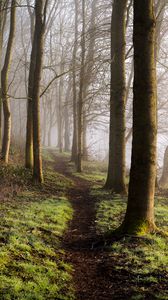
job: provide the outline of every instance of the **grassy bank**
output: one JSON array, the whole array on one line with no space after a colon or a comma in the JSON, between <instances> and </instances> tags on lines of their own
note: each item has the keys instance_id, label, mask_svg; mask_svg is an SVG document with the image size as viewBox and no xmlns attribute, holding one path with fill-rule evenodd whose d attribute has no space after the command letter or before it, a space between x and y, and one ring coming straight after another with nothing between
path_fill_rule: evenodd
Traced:
<instances>
[{"instance_id":1,"label":"grassy bank","mask_svg":"<svg viewBox=\"0 0 168 300\"><path fill-rule=\"evenodd\" d=\"M11 300L16 299L21 300L74 299L72 283L72 266L68 264L64 261L64 252L61 247L61 239L67 227L68 221L72 219L73 210L66 196L66 190L72 185L71 181L55 172L50 165L51 159L47 160L47 156L45 159L48 166L45 172L45 184L42 186L34 186L31 181L31 174L23 168L15 165L1 168L1 181L0 214L1 215L0 222L0 300Z\"/></svg>"},{"instance_id":2,"label":"grassy bank","mask_svg":"<svg viewBox=\"0 0 168 300\"><path fill-rule=\"evenodd\" d=\"M109 276L110 272L116 276L122 277L123 282L123 291L130 293L130 299L168 299L168 291L167 287L168 275L168 250L167 252L168 244L167 238L157 234L153 235L149 235L142 238L130 237L126 237L112 242L109 248L109 254L112 266L109 267ZM98 189L93 189L92 194L99 199L97 207L97 220L96 218L97 231L105 234L117 228L121 223L123 219L126 207L126 199L122 199L119 195L112 195L108 192ZM156 201L155 213L157 226L163 230L168 231L168 198L157 198Z\"/></svg>"}]
</instances>

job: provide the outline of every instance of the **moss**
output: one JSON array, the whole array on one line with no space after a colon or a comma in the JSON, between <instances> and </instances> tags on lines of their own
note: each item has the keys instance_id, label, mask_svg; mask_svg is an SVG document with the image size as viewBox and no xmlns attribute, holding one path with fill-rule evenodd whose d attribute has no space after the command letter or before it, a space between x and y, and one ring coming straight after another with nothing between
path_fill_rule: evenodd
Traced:
<instances>
[{"instance_id":1,"label":"moss","mask_svg":"<svg viewBox=\"0 0 168 300\"><path fill-rule=\"evenodd\" d=\"M127 222L124 221L122 225L116 230L116 232L117 234L117 230L120 234L125 234L139 236L143 236L149 233L151 233L156 231L156 227L154 223L151 223L147 220L142 219L136 220L136 219L131 222L130 221L130 220Z\"/></svg>"}]
</instances>

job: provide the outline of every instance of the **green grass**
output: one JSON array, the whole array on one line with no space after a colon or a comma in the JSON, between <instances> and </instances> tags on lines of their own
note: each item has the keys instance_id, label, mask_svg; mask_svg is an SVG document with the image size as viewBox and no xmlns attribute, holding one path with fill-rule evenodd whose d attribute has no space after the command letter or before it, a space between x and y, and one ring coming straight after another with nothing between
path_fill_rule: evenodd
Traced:
<instances>
[{"instance_id":1,"label":"green grass","mask_svg":"<svg viewBox=\"0 0 168 300\"><path fill-rule=\"evenodd\" d=\"M0 300L51 300L58 299L67 300L74 299L72 276L73 271L72 266L65 261L65 254L61 246L61 240L71 218L72 220L73 210L66 196L66 192L73 185L72 181L54 171L51 157L45 152L45 159L47 165L44 173L45 181L44 185L33 185L31 171L26 170L22 167L14 165L5 166L1 165L0 172L1 183L0 212Z\"/></svg>"},{"instance_id":2,"label":"green grass","mask_svg":"<svg viewBox=\"0 0 168 300\"><path fill-rule=\"evenodd\" d=\"M23 300L32 299L73 299L73 292L71 278L72 267L63 261L63 251L61 250L60 239L66 229L67 223L72 217L72 209L67 199L62 197L58 198L36 200L33 193L28 193L28 199L25 193L22 197L18 197L17 202L6 205L6 204L1 205L0 212L1 216L0 225L1 229L0 242L0 299L25 299Z\"/></svg>"},{"instance_id":3,"label":"green grass","mask_svg":"<svg viewBox=\"0 0 168 300\"><path fill-rule=\"evenodd\" d=\"M82 173L77 173L74 167L73 167L72 171L75 176L88 181L92 182L93 186L96 187L102 186L104 185L107 174L107 167L106 163L103 162L91 161L84 162L86 161L82 162Z\"/></svg>"},{"instance_id":4,"label":"green grass","mask_svg":"<svg viewBox=\"0 0 168 300\"><path fill-rule=\"evenodd\" d=\"M132 291L132 299L145 299L145 295L150 295L151 299L168 299L168 290L167 286L168 274L168 243L167 238L158 234L153 235L149 235L143 238L139 238L125 237L119 240L115 240L112 244L109 250L109 254L113 263L113 269L121 274L127 272L129 279L129 284L128 289ZM99 199L97 207L97 217L96 221L97 231L105 234L114 230L119 227L123 219L126 207L126 199L122 199L119 195L112 195L108 192L98 189L94 189L91 193ZM168 229L168 199L164 198L157 198L155 212L157 226L166 232Z\"/></svg>"}]
</instances>

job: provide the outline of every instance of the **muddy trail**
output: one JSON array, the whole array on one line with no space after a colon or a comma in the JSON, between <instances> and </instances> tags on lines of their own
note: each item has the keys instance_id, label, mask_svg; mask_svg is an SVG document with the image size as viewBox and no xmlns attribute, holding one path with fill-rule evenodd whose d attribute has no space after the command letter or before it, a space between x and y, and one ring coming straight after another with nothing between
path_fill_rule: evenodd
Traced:
<instances>
[{"instance_id":1,"label":"muddy trail","mask_svg":"<svg viewBox=\"0 0 168 300\"><path fill-rule=\"evenodd\" d=\"M112 262L111 263L108 251L103 248L101 243L99 244L101 237L96 235L95 220L95 216L96 212L95 207L97 200L90 195L91 183L88 181L73 175L68 168L68 158L59 158L52 152L53 157L55 162L54 167L55 171L73 180L74 186L68 192L68 196L74 210L74 216L64 237L62 243L66 253L65 260L73 265L74 272L73 275L74 285L76 293L76 299L96 300L111 299L126 299L120 289L123 278L116 276L115 272L109 272L108 267L110 262L110 270ZM117 288L117 294L115 293Z\"/></svg>"}]
</instances>

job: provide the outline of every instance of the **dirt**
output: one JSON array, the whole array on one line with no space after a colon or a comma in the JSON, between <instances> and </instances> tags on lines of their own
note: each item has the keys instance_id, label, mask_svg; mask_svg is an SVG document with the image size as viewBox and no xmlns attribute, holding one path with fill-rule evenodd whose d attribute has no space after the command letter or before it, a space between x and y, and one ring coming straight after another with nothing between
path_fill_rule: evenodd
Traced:
<instances>
[{"instance_id":1,"label":"dirt","mask_svg":"<svg viewBox=\"0 0 168 300\"><path fill-rule=\"evenodd\" d=\"M68 169L68 159L55 157L53 152L53 156L55 159L55 171L56 171L72 179L75 186L68 191L68 196L74 210L74 216L64 237L62 243L66 253L66 257L65 258L67 262L73 265L74 273L73 272L74 287L76 291L76 299L96 300L113 299L131 299L129 295L127 298L123 294L124 288L120 289L123 283L119 275L112 272L107 272L110 264L110 270L113 263L110 258L108 251L103 248L102 243L102 236L97 235L95 225L95 214L96 212L95 207L98 200L90 195L90 191L92 184L88 181L72 175L72 174ZM100 246L98 245L100 240Z\"/></svg>"}]
</instances>

